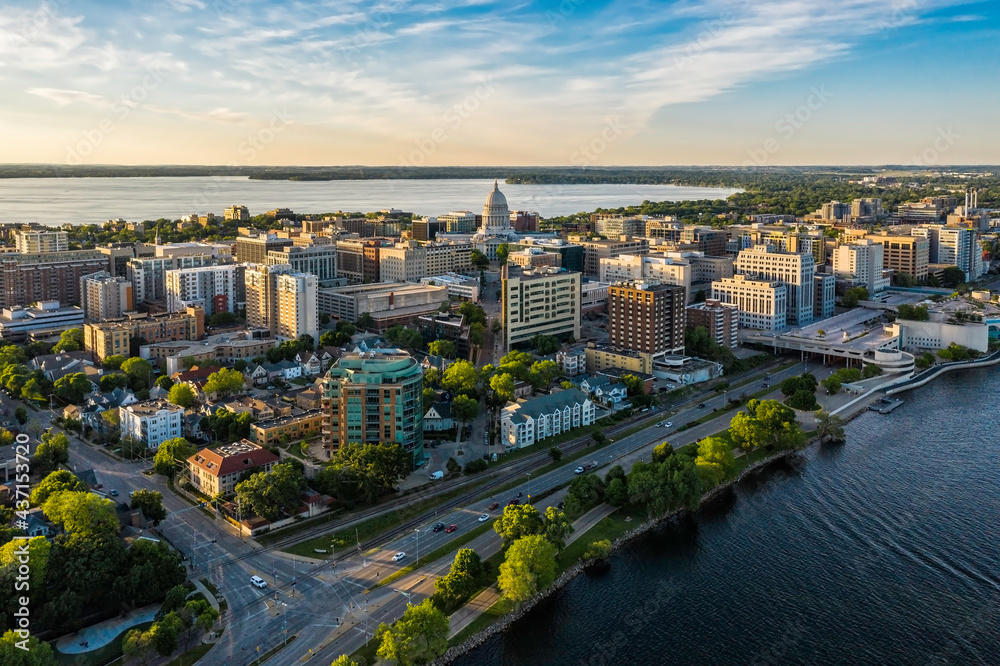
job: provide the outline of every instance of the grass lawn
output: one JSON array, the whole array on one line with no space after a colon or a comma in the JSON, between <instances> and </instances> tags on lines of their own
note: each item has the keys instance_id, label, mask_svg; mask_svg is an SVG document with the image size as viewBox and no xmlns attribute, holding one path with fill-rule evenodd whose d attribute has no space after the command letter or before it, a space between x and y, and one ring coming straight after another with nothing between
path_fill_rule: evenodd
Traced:
<instances>
[{"instance_id":1,"label":"grass lawn","mask_svg":"<svg viewBox=\"0 0 1000 666\"><path fill-rule=\"evenodd\" d=\"M214 584L206 578L201 578L200 581L217 599L220 596L218 590Z\"/></svg>"},{"instance_id":2,"label":"grass lawn","mask_svg":"<svg viewBox=\"0 0 1000 666\"><path fill-rule=\"evenodd\" d=\"M147 622L132 627L122 632L106 646L85 653L75 654L64 654L55 649L53 644L53 650L58 664L72 666L102 666L120 658L122 654L122 645L125 635L133 629L145 630L153 623Z\"/></svg>"},{"instance_id":3,"label":"grass lawn","mask_svg":"<svg viewBox=\"0 0 1000 666\"><path fill-rule=\"evenodd\" d=\"M608 540L612 542L622 534L646 522L646 510L639 506L627 506L619 509L614 513L604 518L588 530L577 537L575 541L567 546L557 561L557 576L575 564L594 541Z\"/></svg>"},{"instance_id":4,"label":"grass lawn","mask_svg":"<svg viewBox=\"0 0 1000 666\"><path fill-rule=\"evenodd\" d=\"M508 600L502 598L477 617L468 625L457 634L453 638L449 639L449 646L454 646L460 644L471 636L486 628L514 609L513 603Z\"/></svg>"},{"instance_id":5,"label":"grass lawn","mask_svg":"<svg viewBox=\"0 0 1000 666\"><path fill-rule=\"evenodd\" d=\"M199 660L212 649L213 644L201 644L175 658L166 664L166 666L191 666Z\"/></svg>"},{"instance_id":6,"label":"grass lawn","mask_svg":"<svg viewBox=\"0 0 1000 666\"><path fill-rule=\"evenodd\" d=\"M374 589L391 583L414 571L420 566L434 561L446 555L452 551L456 551L477 537L493 529L493 519L475 527L450 543L443 545L428 553L422 554L418 560L387 577L368 589Z\"/></svg>"},{"instance_id":7,"label":"grass lawn","mask_svg":"<svg viewBox=\"0 0 1000 666\"><path fill-rule=\"evenodd\" d=\"M455 498L468 490L467 488L456 488L451 492L406 506L392 512L368 520L354 527L346 528L332 534L328 534L299 543L281 550L294 554L310 557L331 557L331 553L316 553L314 549L329 550L332 542L336 549L355 547L358 541L364 542L436 506Z\"/></svg>"}]
</instances>

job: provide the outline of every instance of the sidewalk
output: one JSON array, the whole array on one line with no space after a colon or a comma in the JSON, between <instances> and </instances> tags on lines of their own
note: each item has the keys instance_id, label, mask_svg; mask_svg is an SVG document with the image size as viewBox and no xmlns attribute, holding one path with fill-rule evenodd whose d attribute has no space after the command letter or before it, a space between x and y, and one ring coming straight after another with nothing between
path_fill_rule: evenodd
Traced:
<instances>
[{"instance_id":1,"label":"sidewalk","mask_svg":"<svg viewBox=\"0 0 1000 666\"><path fill-rule=\"evenodd\" d=\"M449 638L453 637L471 623L480 615L500 599L500 594L496 585L492 585L464 605L452 614L449 619ZM616 510L615 507L602 503L573 522L574 531L567 540L566 545L573 543L579 537L586 534L589 529Z\"/></svg>"},{"instance_id":2,"label":"sidewalk","mask_svg":"<svg viewBox=\"0 0 1000 666\"><path fill-rule=\"evenodd\" d=\"M197 579L192 579L191 583L195 586L195 590L188 597L195 595L199 591L216 611L220 611L220 607L217 599L201 581Z\"/></svg>"},{"instance_id":3,"label":"sidewalk","mask_svg":"<svg viewBox=\"0 0 1000 666\"><path fill-rule=\"evenodd\" d=\"M140 624L153 621L156 613L160 609L160 604L155 604L131 612L122 617L113 618L82 629L59 639L56 643L56 649L63 654L79 654L96 650L109 644L120 634L124 631Z\"/></svg>"}]
</instances>

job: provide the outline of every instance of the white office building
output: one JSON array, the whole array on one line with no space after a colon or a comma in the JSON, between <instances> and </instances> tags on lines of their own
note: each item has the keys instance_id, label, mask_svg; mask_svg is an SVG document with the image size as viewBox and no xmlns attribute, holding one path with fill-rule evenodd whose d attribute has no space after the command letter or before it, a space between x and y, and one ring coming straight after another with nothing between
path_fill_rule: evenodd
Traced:
<instances>
[{"instance_id":1,"label":"white office building","mask_svg":"<svg viewBox=\"0 0 1000 666\"><path fill-rule=\"evenodd\" d=\"M787 323L787 286L780 281L758 280L742 275L738 275L712 283L712 298L722 303L735 306L739 311L739 325L743 328L768 331L779 331L785 328ZM810 291L815 287L810 280Z\"/></svg>"},{"instance_id":2,"label":"white office building","mask_svg":"<svg viewBox=\"0 0 1000 666\"><path fill-rule=\"evenodd\" d=\"M884 249L883 244L867 239L861 239L846 245L841 245L834 250L833 257L833 272L836 277L851 280L858 286L864 286L872 296L883 291L889 287L890 279L884 275L883 259Z\"/></svg>"},{"instance_id":3,"label":"white office building","mask_svg":"<svg viewBox=\"0 0 1000 666\"><path fill-rule=\"evenodd\" d=\"M811 255L776 251L771 245L758 245L752 248L740 251L736 259L735 273L768 282L776 281L786 285L786 324L793 326L804 326L814 321L815 261Z\"/></svg>"},{"instance_id":4,"label":"white office building","mask_svg":"<svg viewBox=\"0 0 1000 666\"><path fill-rule=\"evenodd\" d=\"M222 265L170 270L166 272L165 281L168 312L181 312L188 306L204 307L206 317L221 312L234 312L237 307L237 290L242 276L242 268L235 265Z\"/></svg>"}]
</instances>

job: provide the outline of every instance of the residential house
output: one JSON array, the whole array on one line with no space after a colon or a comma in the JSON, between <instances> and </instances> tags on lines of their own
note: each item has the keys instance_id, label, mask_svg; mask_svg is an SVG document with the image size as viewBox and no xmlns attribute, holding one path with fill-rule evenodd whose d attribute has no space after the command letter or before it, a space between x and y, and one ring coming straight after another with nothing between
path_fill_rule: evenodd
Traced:
<instances>
[{"instance_id":1,"label":"residential house","mask_svg":"<svg viewBox=\"0 0 1000 666\"><path fill-rule=\"evenodd\" d=\"M620 368L611 367L603 369L597 372L597 375L607 376L614 381L621 382L622 378L627 375L633 376L639 379L643 382L643 393L649 395L653 390L656 377L651 374Z\"/></svg>"},{"instance_id":2,"label":"residential house","mask_svg":"<svg viewBox=\"0 0 1000 666\"><path fill-rule=\"evenodd\" d=\"M39 506L28 511L26 517L26 526L23 528L29 537L38 537L36 536L48 537L53 535L56 529L45 515Z\"/></svg>"},{"instance_id":3,"label":"residential house","mask_svg":"<svg viewBox=\"0 0 1000 666\"><path fill-rule=\"evenodd\" d=\"M204 394L203 388L210 375L220 370L220 366L199 367L194 365L191 369L174 373L171 377L175 383L184 383L191 387L198 399L202 401L209 401L216 398L215 394L209 395Z\"/></svg>"},{"instance_id":4,"label":"residential house","mask_svg":"<svg viewBox=\"0 0 1000 666\"><path fill-rule=\"evenodd\" d=\"M261 364L252 364L245 369L244 374L248 382L254 386L262 386L267 384L269 380L268 370Z\"/></svg>"},{"instance_id":5,"label":"residential house","mask_svg":"<svg viewBox=\"0 0 1000 666\"><path fill-rule=\"evenodd\" d=\"M301 377L303 373L303 367L294 361L282 360L276 363L270 363L266 362L248 367L245 374L254 386L261 386L273 382L279 378L286 381Z\"/></svg>"},{"instance_id":6,"label":"residential house","mask_svg":"<svg viewBox=\"0 0 1000 666\"><path fill-rule=\"evenodd\" d=\"M592 376L585 376L580 384L581 388L588 393L596 400L606 405L612 406L616 406L627 399L627 387L623 384L614 382L610 377L599 374Z\"/></svg>"},{"instance_id":7,"label":"residential house","mask_svg":"<svg viewBox=\"0 0 1000 666\"><path fill-rule=\"evenodd\" d=\"M137 399L130 389L124 388L117 388L108 393L94 392L87 396L85 403L80 411L80 418L84 425L102 433L106 431L107 425L106 421L101 417L101 413L110 410L114 410L137 403Z\"/></svg>"},{"instance_id":8,"label":"residential house","mask_svg":"<svg viewBox=\"0 0 1000 666\"><path fill-rule=\"evenodd\" d=\"M515 380L514 385L514 394L515 400L529 398L533 393L533 387L529 382L522 380Z\"/></svg>"},{"instance_id":9,"label":"residential house","mask_svg":"<svg viewBox=\"0 0 1000 666\"><path fill-rule=\"evenodd\" d=\"M236 484L242 475L248 472L262 472L269 473L275 464L279 462L280 458L266 449L248 440L244 439L238 442L200 450L187 460L190 479L195 488L204 494L211 497L220 493L228 494L233 492Z\"/></svg>"},{"instance_id":10,"label":"residential house","mask_svg":"<svg viewBox=\"0 0 1000 666\"><path fill-rule=\"evenodd\" d=\"M302 373L309 376L316 376L322 373L322 362L318 353L314 352L304 351L298 353L294 359L298 362L302 369Z\"/></svg>"},{"instance_id":11,"label":"residential house","mask_svg":"<svg viewBox=\"0 0 1000 666\"><path fill-rule=\"evenodd\" d=\"M424 415L424 432L438 432L450 430L456 426L451 414L451 401L435 401Z\"/></svg>"},{"instance_id":12,"label":"residential house","mask_svg":"<svg viewBox=\"0 0 1000 666\"><path fill-rule=\"evenodd\" d=\"M311 386L297 393L295 397L297 406L305 410L315 409L322 407L322 392L317 386Z\"/></svg>"},{"instance_id":13,"label":"residential house","mask_svg":"<svg viewBox=\"0 0 1000 666\"><path fill-rule=\"evenodd\" d=\"M501 431L502 441L507 448L521 448L532 445L541 440L558 435L576 428L590 425L594 422L596 409L585 392L575 389L559 390L524 402L508 404L503 410L501 418L502 427Z\"/></svg>"},{"instance_id":14,"label":"residential house","mask_svg":"<svg viewBox=\"0 0 1000 666\"><path fill-rule=\"evenodd\" d=\"M93 382L98 382L103 371L95 367L89 353L84 351L72 351L33 357L27 364L33 369L41 370L46 378L53 382L67 375L77 373L83 373Z\"/></svg>"}]
</instances>

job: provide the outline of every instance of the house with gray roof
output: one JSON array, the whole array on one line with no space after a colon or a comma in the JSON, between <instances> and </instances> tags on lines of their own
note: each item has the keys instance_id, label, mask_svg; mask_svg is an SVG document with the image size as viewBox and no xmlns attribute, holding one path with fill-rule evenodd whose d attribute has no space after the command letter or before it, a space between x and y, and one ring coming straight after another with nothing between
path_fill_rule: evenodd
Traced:
<instances>
[{"instance_id":1,"label":"house with gray roof","mask_svg":"<svg viewBox=\"0 0 1000 666\"><path fill-rule=\"evenodd\" d=\"M424 432L437 432L449 430L454 427L455 423L451 414L451 402L439 401L433 403L424 416Z\"/></svg>"},{"instance_id":2,"label":"house with gray roof","mask_svg":"<svg viewBox=\"0 0 1000 666\"><path fill-rule=\"evenodd\" d=\"M587 394L577 389L565 389L517 403L509 403L503 410L501 421L502 426L501 433L504 445L508 448L521 448L532 445L544 439L558 435L576 428L590 425L594 422L596 409Z\"/></svg>"},{"instance_id":3,"label":"house with gray roof","mask_svg":"<svg viewBox=\"0 0 1000 666\"><path fill-rule=\"evenodd\" d=\"M627 398L627 389L626 385L612 380L612 378L601 374L591 376L585 376L580 383L581 389L585 390L596 400L606 405L617 405Z\"/></svg>"}]
</instances>

